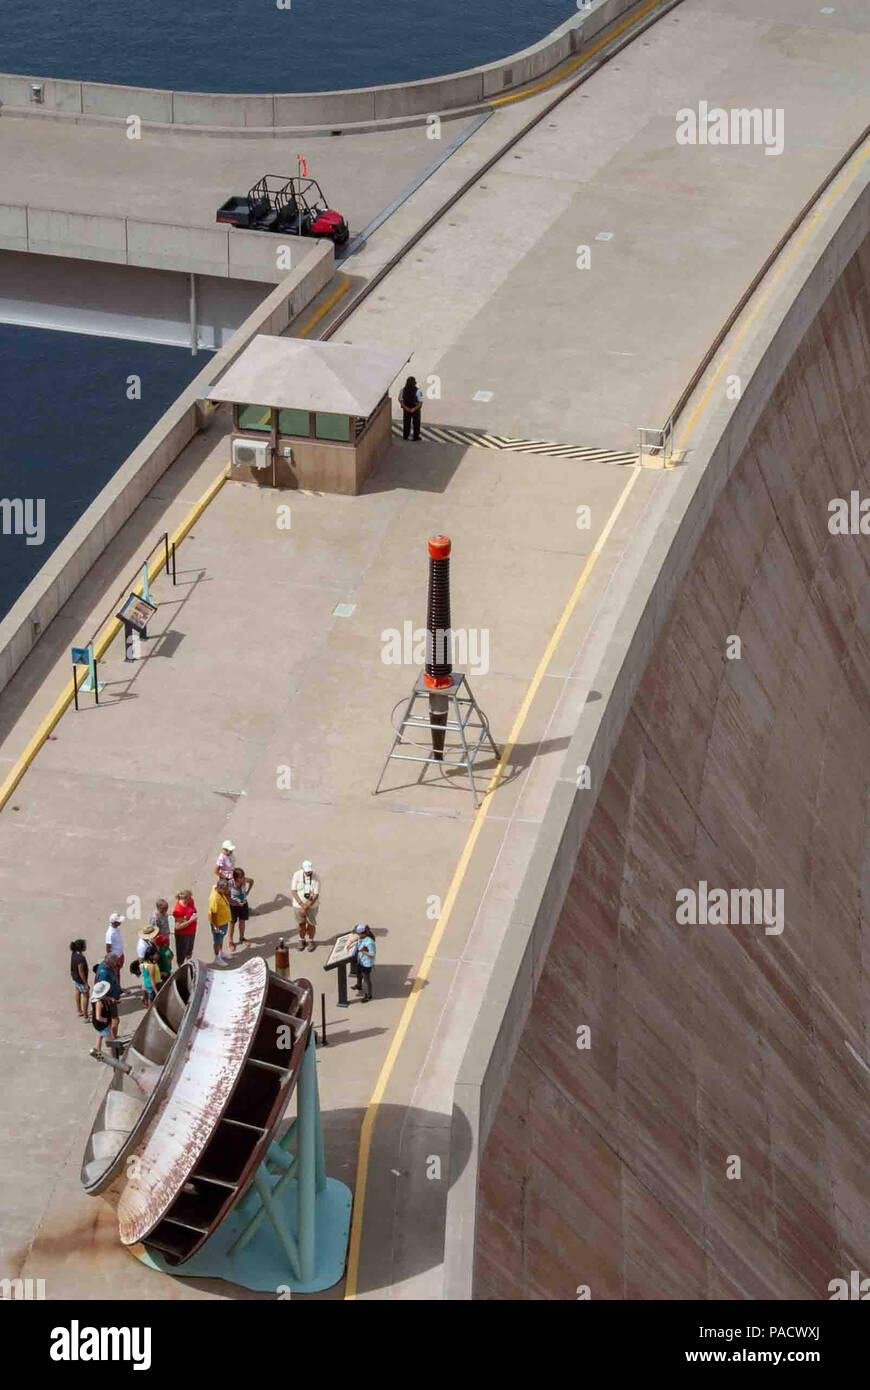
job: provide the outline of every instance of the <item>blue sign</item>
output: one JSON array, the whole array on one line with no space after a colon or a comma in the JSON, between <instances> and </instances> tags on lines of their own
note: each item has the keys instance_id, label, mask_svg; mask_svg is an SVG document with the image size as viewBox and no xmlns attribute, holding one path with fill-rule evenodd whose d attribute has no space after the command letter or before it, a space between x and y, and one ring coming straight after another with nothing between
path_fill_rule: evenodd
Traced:
<instances>
[{"instance_id":1,"label":"blue sign","mask_svg":"<svg viewBox=\"0 0 870 1390\"><path fill-rule=\"evenodd\" d=\"M90 651L89 647L72 647L71 652L73 665L90 665Z\"/></svg>"}]
</instances>

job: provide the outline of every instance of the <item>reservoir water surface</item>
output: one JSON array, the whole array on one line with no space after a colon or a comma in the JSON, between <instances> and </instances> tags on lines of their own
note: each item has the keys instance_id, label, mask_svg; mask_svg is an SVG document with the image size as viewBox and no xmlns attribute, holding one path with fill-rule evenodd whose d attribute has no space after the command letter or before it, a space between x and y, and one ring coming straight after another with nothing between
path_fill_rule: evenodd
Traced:
<instances>
[{"instance_id":1,"label":"reservoir water surface","mask_svg":"<svg viewBox=\"0 0 870 1390\"><path fill-rule=\"evenodd\" d=\"M181 90L267 92L319 90L421 79L493 61L536 42L577 11L575 0L288 0L228 0L151 0L147 3L122 4L117 0L4 0L0 6L0 70L33 75Z\"/></svg>"}]
</instances>

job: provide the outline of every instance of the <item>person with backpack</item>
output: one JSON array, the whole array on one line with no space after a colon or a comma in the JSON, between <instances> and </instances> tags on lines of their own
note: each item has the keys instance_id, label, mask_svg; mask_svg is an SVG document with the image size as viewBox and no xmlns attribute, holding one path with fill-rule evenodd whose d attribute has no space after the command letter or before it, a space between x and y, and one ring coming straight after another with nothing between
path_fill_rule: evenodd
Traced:
<instances>
[{"instance_id":1,"label":"person with backpack","mask_svg":"<svg viewBox=\"0 0 870 1390\"><path fill-rule=\"evenodd\" d=\"M144 955L132 963L130 967L131 973L141 977L144 1003L149 1006L153 1003L161 983L162 978L158 960L158 952L156 946L149 941Z\"/></svg>"},{"instance_id":2,"label":"person with backpack","mask_svg":"<svg viewBox=\"0 0 870 1390\"><path fill-rule=\"evenodd\" d=\"M353 989L362 996L360 1002L369 1002L372 998L372 987L371 978L376 958L376 944L373 932L368 924L357 924L355 930L359 939L355 946L354 953L354 960L356 965L357 983Z\"/></svg>"},{"instance_id":3,"label":"person with backpack","mask_svg":"<svg viewBox=\"0 0 870 1390\"><path fill-rule=\"evenodd\" d=\"M414 376L409 376L399 395L399 400L403 413L403 438L407 440L413 428L413 441L420 441L421 415L423 399L423 393L418 386Z\"/></svg>"},{"instance_id":4,"label":"person with backpack","mask_svg":"<svg viewBox=\"0 0 870 1390\"><path fill-rule=\"evenodd\" d=\"M91 1055L97 1057L101 1056L104 1039L112 1039L117 1036L118 1016L117 1004L110 994L110 984L103 980L94 985L92 997L91 1021L98 1036L97 1046L91 1049Z\"/></svg>"}]
</instances>

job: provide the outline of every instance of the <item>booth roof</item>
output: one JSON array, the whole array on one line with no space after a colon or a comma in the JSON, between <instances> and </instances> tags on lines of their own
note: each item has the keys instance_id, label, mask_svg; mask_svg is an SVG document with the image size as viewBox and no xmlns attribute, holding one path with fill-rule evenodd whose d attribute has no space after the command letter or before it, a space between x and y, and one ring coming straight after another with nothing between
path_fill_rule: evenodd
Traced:
<instances>
[{"instance_id":1,"label":"booth roof","mask_svg":"<svg viewBox=\"0 0 870 1390\"><path fill-rule=\"evenodd\" d=\"M374 345L355 345L258 335L208 391L208 399L289 409L306 409L330 413L365 417L371 413L410 358L410 353Z\"/></svg>"}]
</instances>

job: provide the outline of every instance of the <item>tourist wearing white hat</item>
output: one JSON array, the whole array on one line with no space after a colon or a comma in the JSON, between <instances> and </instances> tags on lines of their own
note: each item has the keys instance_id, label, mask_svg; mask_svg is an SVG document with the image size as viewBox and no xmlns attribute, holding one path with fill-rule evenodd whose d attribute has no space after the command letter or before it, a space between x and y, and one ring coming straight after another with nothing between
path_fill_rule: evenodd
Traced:
<instances>
[{"instance_id":1,"label":"tourist wearing white hat","mask_svg":"<svg viewBox=\"0 0 870 1390\"><path fill-rule=\"evenodd\" d=\"M306 859L300 868L294 873L291 883L292 904L299 930L299 950L315 950L315 935L321 888L320 880L314 872L312 862Z\"/></svg>"},{"instance_id":2,"label":"tourist wearing white hat","mask_svg":"<svg viewBox=\"0 0 870 1390\"><path fill-rule=\"evenodd\" d=\"M228 884L232 883L235 860L235 845L228 839L222 843L221 850L215 865L215 872L218 879L226 880Z\"/></svg>"},{"instance_id":3,"label":"tourist wearing white hat","mask_svg":"<svg viewBox=\"0 0 870 1390\"><path fill-rule=\"evenodd\" d=\"M91 1019L98 1036L97 1046L91 1050L91 1055L101 1056L103 1040L116 1036L118 1012L117 1005L111 996L109 983L101 980L93 987L92 996Z\"/></svg>"},{"instance_id":4,"label":"tourist wearing white hat","mask_svg":"<svg viewBox=\"0 0 870 1390\"><path fill-rule=\"evenodd\" d=\"M106 947L106 955L113 955L119 959L118 971L119 976L125 960L123 939L120 928L125 919L119 914L114 912L110 917L105 939Z\"/></svg>"},{"instance_id":5,"label":"tourist wearing white hat","mask_svg":"<svg viewBox=\"0 0 870 1390\"><path fill-rule=\"evenodd\" d=\"M153 943L160 930L156 924L149 924L141 929L137 943L137 957L140 962L146 957L149 945Z\"/></svg>"}]
</instances>

